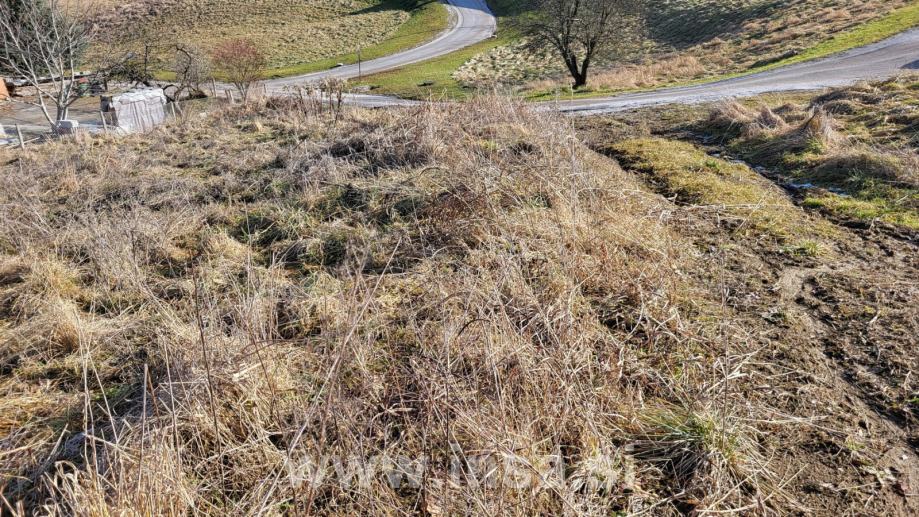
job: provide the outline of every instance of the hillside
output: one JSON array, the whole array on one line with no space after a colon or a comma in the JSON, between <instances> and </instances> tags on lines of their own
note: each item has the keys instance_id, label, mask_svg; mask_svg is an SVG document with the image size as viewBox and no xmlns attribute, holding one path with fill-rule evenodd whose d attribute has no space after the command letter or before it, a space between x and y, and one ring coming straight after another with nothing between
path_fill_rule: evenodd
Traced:
<instances>
[{"instance_id":1,"label":"hillside","mask_svg":"<svg viewBox=\"0 0 919 517\"><path fill-rule=\"evenodd\" d=\"M287 73L297 72L296 66L351 54L362 46L366 51L365 58L410 47L433 37L447 26L446 12L441 4L415 0L134 0L124 2L90 0L68 0L96 9L99 14L95 19L101 24L103 41L93 50L94 54L111 52L112 46L132 48L145 43L166 49L170 42L193 43L208 50L222 40L244 37L253 40L269 58L270 68Z\"/></svg>"},{"instance_id":2,"label":"hillside","mask_svg":"<svg viewBox=\"0 0 919 517\"><path fill-rule=\"evenodd\" d=\"M577 129L555 114L539 115L505 98L479 98L462 105L430 105L404 110L331 112L315 104L279 99L204 112L145 136L80 138L0 154L0 485L10 507L57 514L188 514L571 515L728 513L913 515L919 512L917 439L917 244L908 228L846 224L792 195L749 166L713 153L697 136L710 133L708 112L655 111L614 118L580 120ZM780 133L741 131L739 139ZM788 115L783 131L805 123Z\"/></svg>"},{"instance_id":3,"label":"hillside","mask_svg":"<svg viewBox=\"0 0 919 517\"><path fill-rule=\"evenodd\" d=\"M650 3L647 12L647 30L641 45L626 42L629 53L608 57L597 65L591 88L597 91L611 91L634 88L644 88L742 72L795 58L850 31L857 30L862 32L849 47L876 39L879 34L889 34L889 26L905 22L919 24L919 7L907 0L666 0ZM486 86L496 83L537 94L569 85L563 65L551 52L534 53L517 40L475 55L454 72L454 78L469 86ZM892 18L888 16L908 6L909 10ZM846 42L838 42L839 50L846 48Z\"/></svg>"},{"instance_id":4,"label":"hillside","mask_svg":"<svg viewBox=\"0 0 919 517\"><path fill-rule=\"evenodd\" d=\"M715 107L671 107L636 111L607 119L602 133L629 133L636 123L653 133L702 143L710 152L743 160L799 197L802 203L852 225L881 226L908 236L919 230L919 157L916 151L919 97L919 83L916 76L907 75L881 82L861 84L820 93L773 94L735 102L726 102Z\"/></svg>"}]
</instances>

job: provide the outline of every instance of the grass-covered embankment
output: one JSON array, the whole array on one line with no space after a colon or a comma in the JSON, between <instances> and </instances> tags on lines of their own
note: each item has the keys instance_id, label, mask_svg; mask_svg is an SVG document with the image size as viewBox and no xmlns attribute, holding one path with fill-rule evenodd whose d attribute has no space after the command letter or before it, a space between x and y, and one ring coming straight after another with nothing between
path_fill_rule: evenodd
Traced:
<instances>
[{"instance_id":1,"label":"grass-covered embankment","mask_svg":"<svg viewBox=\"0 0 919 517\"><path fill-rule=\"evenodd\" d=\"M625 65L606 70L597 69L590 86L576 91L564 86L568 79L562 77L559 81L535 82L526 86L523 93L528 100L543 100L589 98L652 88L696 85L743 76L820 58L883 40L919 25L919 2L900 2L907 4L885 12L890 6L882 2L861 2L856 5L840 2L836 6L820 9L803 1L791 2L783 9L750 10L748 14L738 13L734 19L722 19L723 27L742 27L729 37L712 32L707 39L692 45L694 24L689 24L672 33L686 32L690 34L675 37L678 48L653 52L639 64ZM706 23L706 27L718 26L717 18Z\"/></svg>"},{"instance_id":2,"label":"grass-covered embankment","mask_svg":"<svg viewBox=\"0 0 919 517\"><path fill-rule=\"evenodd\" d=\"M726 513L835 515L854 505L876 515L917 508L897 487L919 461L907 445L911 416L915 265L908 263L905 243L852 242L852 233L816 236L827 250L788 249L820 225L821 214L801 209L747 168L709 157L691 145L643 137L608 142L627 169L582 145L568 122L500 97L394 110L337 109L317 99L284 97L192 113L146 135L86 135L0 153L0 491L14 513L68 515L404 515L578 515ZM845 385L853 366L865 370L858 386Z\"/></svg>"},{"instance_id":3,"label":"grass-covered embankment","mask_svg":"<svg viewBox=\"0 0 919 517\"><path fill-rule=\"evenodd\" d=\"M384 40L361 49L360 59L365 61L391 55L415 47L433 39L449 26L449 14L442 2L427 0L388 0L380 5L380 9L400 8L409 13L410 17ZM268 77L284 77L314 72L328 69L340 63L347 65L358 63L358 53L354 51L348 53L306 63L273 69L268 72Z\"/></svg>"},{"instance_id":4,"label":"grass-covered embankment","mask_svg":"<svg viewBox=\"0 0 919 517\"><path fill-rule=\"evenodd\" d=\"M516 41L517 35L508 22L508 17L514 14L518 5L514 0L489 0L488 4L498 18L498 30L495 38L471 46L438 58L400 68L395 70L367 76L357 84L372 87L376 93L382 93L412 99L425 99L431 97L444 97L454 99L466 97L474 93L473 89L459 81L454 75L457 70L471 59L491 49Z\"/></svg>"},{"instance_id":5,"label":"grass-covered embankment","mask_svg":"<svg viewBox=\"0 0 919 517\"><path fill-rule=\"evenodd\" d=\"M733 153L754 164L771 168L797 185L819 187L805 190L806 205L865 222L879 221L915 230L919 229L919 158L915 151L918 118L913 109L919 101L919 85L914 78L907 77L884 82L839 89L815 96L798 96L789 103L779 96L770 99L771 107L761 107L759 111L735 103L717 108L709 121L700 125L704 131L713 132Z\"/></svg>"},{"instance_id":6,"label":"grass-covered embankment","mask_svg":"<svg viewBox=\"0 0 919 517\"><path fill-rule=\"evenodd\" d=\"M89 61L102 61L113 52L131 51L139 55L150 54L151 66L168 78L176 44L196 46L207 52L226 40L240 38L251 40L266 56L268 62L267 77L287 76L327 69L340 62L355 62L357 49L362 47L362 59L372 59L405 50L432 39L448 27L448 11L441 2L429 0L345 0L330 2L323 0L267 0L256 2L237 0L173 0L165 3L151 0L139 0L125 5L112 5L94 15L94 22L99 24L99 42L89 49ZM96 6L93 0L73 0L87 3L87 8Z\"/></svg>"}]
</instances>

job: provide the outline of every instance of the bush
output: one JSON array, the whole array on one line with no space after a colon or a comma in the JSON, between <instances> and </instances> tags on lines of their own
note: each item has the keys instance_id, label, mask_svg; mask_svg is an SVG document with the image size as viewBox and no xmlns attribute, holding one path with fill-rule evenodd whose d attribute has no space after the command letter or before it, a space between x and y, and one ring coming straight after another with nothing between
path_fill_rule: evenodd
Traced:
<instances>
[{"instance_id":1,"label":"bush","mask_svg":"<svg viewBox=\"0 0 919 517\"><path fill-rule=\"evenodd\" d=\"M173 65L173 71L175 72L179 90L176 94L177 98L184 90L189 90L191 94L200 94L202 85L211 78L211 63L210 56L200 48L193 44L181 44L177 46L175 58Z\"/></svg>"},{"instance_id":2,"label":"bush","mask_svg":"<svg viewBox=\"0 0 919 517\"><path fill-rule=\"evenodd\" d=\"M261 79L263 72L267 65L267 59L264 54L250 39L239 38L222 42L213 52L212 57L216 71L237 88L244 100L248 100L251 87Z\"/></svg>"}]
</instances>

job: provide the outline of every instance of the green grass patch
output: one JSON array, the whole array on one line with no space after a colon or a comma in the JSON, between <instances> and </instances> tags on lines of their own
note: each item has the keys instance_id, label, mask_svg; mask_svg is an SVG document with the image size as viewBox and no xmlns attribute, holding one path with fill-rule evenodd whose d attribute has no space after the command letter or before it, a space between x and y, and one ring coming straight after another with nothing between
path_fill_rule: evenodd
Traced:
<instances>
[{"instance_id":1,"label":"green grass patch","mask_svg":"<svg viewBox=\"0 0 919 517\"><path fill-rule=\"evenodd\" d=\"M805 206L816 208L863 221L878 221L901 226L915 230L919 230L919 214L915 211L891 202L891 200L884 198L862 199L830 193L808 196L804 201ZM913 195L914 200L919 202L919 195Z\"/></svg>"},{"instance_id":2,"label":"green grass patch","mask_svg":"<svg viewBox=\"0 0 919 517\"><path fill-rule=\"evenodd\" d=\"M498 29L496 37L440 57L394 70L367 76L358 85L372 87L375 93L388 94L410 99L426 99L432 97L441 97L453 99L462 98L470 94L473 90L464 86L453 77L454 72L469 60L478 54L512 42L517 38L517 34L508 26L507 18L515 8L514 0L490 0L489 5L498 18Z\"/></svg>"},{"instance_id":3,"label":"green grass patch","mask_svg":"<svg viewBox=\"0 0 919 517\"><path fill-rule=\"evenodd\" d=\"M798 105L780 101L786 108L790 121L802 120L778 130L753 129L752 135L745 132L756 113L738 103L731 113L722 107L715 108L714 116L695 125L703 133L715 136L731 154L740 157L749 163L764 166L780 174L795 184L819 187L820 193L808 193L805 205L859 220L870 221L876 220L914 228L919 220L919 190L915 176L915 156L906 149L912 122L910 117L889 117L896 121L884 126L869 122L870 128L865 125L866 117L875 112L885 119L910 102L911 83L883 84L834 91L816 98L830 107L844 99L847 109L834 116L810 117L808 111L812 99L800 99ZM724 132L725 123L732 124L742 131Z\"/></svg>"},{"instance_id":4,"label":"green grass patch","mask_svg":"<svg viewBox=\"0 0 919 517\"><path fill-rule=\"evenodd\" d=\"M719 210L736 220L738 229L752 228L770 234L784 242L809 234L808 223L800 211L782 191L744 164L730 162L710 156L693 144L659 138L637 138L614 143L604 150L616 158L626 167L650 176L652 183L662 186L668 195L676 195L677 202L711 207Z\"/></svg>"},{"instance_id":5,"label":"green grass patch","mask_svg":"<svg viewBox=\"0 0 919 517\"><path fill-rule=\"evenodd\" d=\"M357 84L361 86L369 86L377 93L388 94L410 99L426 99L430 97L441 97L453 99L461 98L473 92L473 90L464 86L453 77L453 73L467 61L479 53L509 42L509 39L492 39L466 48L438 58L394 70L372 75Z\"/></svg>"},{"instance_id":6,"label":"green grass patch","mask_svg":"<svg viewBox=\"0 0 919 517\"><path fill-rule=\"evenodd\" d=\"M854 48L878 42L919 25L919 1L913 4L894 11L882 18L865 24L855 29L838 35L833 38L808 49L795 56L768 65L755 70L760 71L823 57Z\"/></svg>"},{"instance_id":7,"label":"green grass patch","mask_svg":"<svg viewBox=\"0 0 919 517\"><path fill-rule=\"evenodd\" d=\"M393 35L381 43L361 50L361 60L366 61L383 57L420 45L433 39L449 26L449 13L445 5L435 0L388 0L380 5L380 10L401 8L410 12L411 18L399 27ZM359 62L357 51L317 61L274 69L268 72L268 77L275 78L306 74L329 69L339 63L347 65Z\"/></svg>"}]
</instances>

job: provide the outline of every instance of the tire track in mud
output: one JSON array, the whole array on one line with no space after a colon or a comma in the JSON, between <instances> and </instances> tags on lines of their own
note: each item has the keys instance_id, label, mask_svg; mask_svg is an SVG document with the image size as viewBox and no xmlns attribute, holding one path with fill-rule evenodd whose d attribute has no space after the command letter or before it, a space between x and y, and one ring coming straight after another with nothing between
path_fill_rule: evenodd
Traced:
<instances>
[{"instance_id":1,"label":"tire track in mud","mask_svg":"<svg viewBox=\"0 0 919 517\"><path fill-rule=\"evenodd\" d=\"M837 270L826 265L812 269L790 268L782 271L777 288L781 297L820 338L829 371L834 372L839 392L854 391L858 397L847 397L859 416L867 420L870 415L877 416L873 420L875 426L882 426L881 434L888 438L887 449L876 463L879 469L879 481L889 483L906 499L906 512L911 513L919 512L919 446L915 434L915 417L891 410L885 393L890 383L871 369L877 367L848 343L838 337L839 330L811 308L825 304L815 292L817 280L821 275L845 274L859 269L849 265Z\"/></svg>"},{"instance_id":2,"label":"tire track in mud","mask_svg":"<svg viewBox=\"0 0 919 517\"><path fill-rule=\"evenodd\" d=\"M882 315L880 311L876 312L867 324L868 329L845 328L857 321L849 318L835 323L831 315L835 300L819 283L819 278L874 277L879 270L896 279L908 291L906 303L912 298L919 305L919 237L916 233L888 224L868 224L802 205L804 190L796 187L782 175L764 167L756 166L738 158L709 150L713 156L745 165L786 192L789 198L799 209L832 224L842 234L835 241L845 248L840 250L841 261L823 264L815 268L790 267L781 272L776 287L782 299L813 327L822 330L824 354L835 362L840 372L840 378L859 393L862 401L874 412L895 425L904 433L903 443L912 450L914 459L919 463L919 391L919 372L907 371L905 385L917 377L914 401L911 408L908 403L899 411L894 411L884 396L886 391L895 387L875 371L881 358L879 345L873 344L876 352L873 360L847 340L833 339L840 334L862 334L851 338L855 341L862 339L867 346L871 344L864 334ZM919 365L919 322L914 322L916 327L912 342L906 343ZM855 300L862 300L865 293L855 292L859 286L849 284L850 289L841 289ZM917 474L915 490L919 491L919 474ZM910 270L913 275L903 273Z\"/></svg>"},{"instance_id":3,"label":"tire track in mud","mask_svg":"<svg viewBox=\"0 0 919 517\"><path fill-rule=\"evenodd\" d=\"M723 227L715 237L697 228L699 247L721 244L724 239L746 248L772 279L771 285L755 293L762 301L758 309L734 307L755 323L763 306L782 307L799 329L772 327L773 341L784 342L793 368L815 373L815 391L827 397L826 403L811 408L828 424L829 437L813 438L812 447L829 447L827 451L801 454L815 454L824 464L812 473L818 490L831 491L847 490L852 478L872 486L868 503L878 494L884 494L884 511L894 515L919 515L919 404L901 403L909 398L911 386L919 386L919 372L913 374L909 364L919 365L919 310L911 310L910 300L919 300L919 246L910 235L885 226L858 225L801 205L801 199L782 185L781 178L755 171L781 188L804 215L829 222L838 233L832 238L836 247L830 255L802 263L781 263L770 250ZM869 462L854 469L861 475L828 473L835 469L837 451L860 426L870 447L858 461ZM673 193L655 178L641 172L630 171L656 193L668 199ZM882 326L903 327L899 335L878 331ZM801 394L800 409L809 412ZM742 278L742 266L734 273Z\"/></svg>"}]
</instances>

